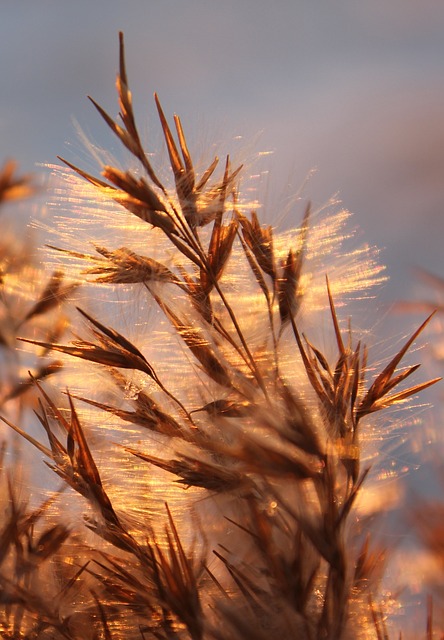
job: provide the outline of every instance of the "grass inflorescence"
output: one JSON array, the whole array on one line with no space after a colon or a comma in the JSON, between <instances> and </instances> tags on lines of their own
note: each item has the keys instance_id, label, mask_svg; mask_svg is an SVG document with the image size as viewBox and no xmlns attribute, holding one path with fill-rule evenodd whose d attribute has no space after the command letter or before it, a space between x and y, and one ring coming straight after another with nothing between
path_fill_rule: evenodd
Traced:
<instances>
[{"instance_id":1,"label":"grass inflorescence","mask_svg":"<svg viewBox=\"0 0 444 640\"><path fill-rule=\"evenodd\" d=\"M195 165L178 115L172 128L156 95L155 101L174 183L165 185L138 132L126 70L122 34L117 89L120 113L116 120L92 99L94 107L131 157L126 170L106 163L99 177L63 159L67 169L58 169L79 215L93 216L102 232L83 246L82 220L59 219L58 230L46 247L46 261L57 266L35 297L14 320L5 313L0 330L20 339L22 357L37 354L39 363L2 393L4 423L39 450L62 485L35 508L15 492L10 472L3 470L6 510L0 533L0 627L3 638L258 640L274 637L337 640L341 638L388 638L384 594L380 590L385 554L355 507L373 473L366 450L374 435L376 414L415 395L437 381L405 382L418 368L401 362L428 322L428 318L378 371L362 336L343 315L346 295L361 295L384 278L371 249L346 250L345 211L320 216L306 203L299 228L280 233L243 202L239 186L243 168L214 157L201 172ZM43 435L30 434L22 411L8 412L8 405L19 396L28 396ZM0 180L0 195L25 195L27 181L14 179L10 164ZM2 303L9 313L7 274L2 266ZM331 339L327 346L320 341L319 323ZM75 495L84 497L78 512L73 506ZM13 351L11 338L1 342ZM37 331L25 330L39 320ZM103 304L96 303L106 288Z\"/></svg>"}]
</instances>

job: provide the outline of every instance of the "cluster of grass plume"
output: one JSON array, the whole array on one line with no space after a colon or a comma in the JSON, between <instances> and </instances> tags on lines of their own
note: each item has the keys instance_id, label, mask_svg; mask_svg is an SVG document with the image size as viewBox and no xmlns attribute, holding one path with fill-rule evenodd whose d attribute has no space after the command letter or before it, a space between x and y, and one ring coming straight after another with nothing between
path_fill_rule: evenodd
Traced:
<instances>
[{"instance_id":1,"label":"cluster of grass plume","mask_svg":"<svg viewBox=\"0 0 444 640\"><path fill-rule=\"evenodd\" d=\"M299 227L282 233L268 225L242 199L238 185L243 168L213 159L203 172L195 168L180 119L175 115L173 131L156 96L156 104L173 178L173 187L160 179L151 150L142 145L132 107L121 34L117 88L120 112L117 121L92 100L100 115L131 156L126 169L104 164L100 178L66 161L56 207L74 207L77 217L54 217L57 234L44 251L53 272L45 279L36 265L31 277L36 290L17 315L8 302L15 292L2 260L2 325L2 346L23 359L18 379L3 394L3 421L38 450L62 484L32 507L3 463L4 515L0 528L0 631L4 639L127 640L131 639L220 640L388 638L385 595L380 588L385 556L356 504L363 501L372 470L371 456L381 437L379 412L403 403L436 381L405 383L419 366L401 366L404 357L427 321L377 371L361 334L356 334L343 311L347 296L361 296L384 278L374 253L366 247L347 251L346 212L319 215L306 204ZM18 398L27 398L41 429L41 439L27 428L30 418L22 410L10 413ZM28 188L7 166L0 181L0 194ZM32 268L18 251L18 270ZM322 325L326 347L319 344Z\"/></svg>"}]
</instances>

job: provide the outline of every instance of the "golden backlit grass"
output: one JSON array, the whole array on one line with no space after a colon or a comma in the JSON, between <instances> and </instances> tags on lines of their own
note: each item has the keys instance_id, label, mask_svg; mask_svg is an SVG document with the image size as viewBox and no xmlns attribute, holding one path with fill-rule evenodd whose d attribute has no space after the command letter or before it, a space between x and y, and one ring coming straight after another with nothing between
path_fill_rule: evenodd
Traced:
<instances>
[{"instance_id":1,"label":"golden backlit grass","mask_svg":"<svg viewBox=\"0 0 444 640\"><path fill-rule=\"evenodd\" d=\"M20 339L20 358L36 357L38 362L3 392L3 421L38 450L63 486L33 508L14 489L13 471L3 469L5 515L0 530L0 628L4 638L126 639L130 638L248 640L275 638L327 639L388 637L384 597L379 588L386 556L355 507L373 470L365 452L381 410L403 403L437 381L406 382L419 368L401 363L430 318L377 371L362 336L341 312L347 295L363 296L384 278L376 256L367 246L347 251L346 213L316 215L306 203L299 228L284 232L262 223L259 213L242 200L239 183L243 168L214 157L202 171L195 167L178 115L172 130L156 95L155 102L171 168L173 187L159 179L152 151L143 145L136 124L125 65L122 34L117 89L120 113L116 121L92 99L101 117L132 157L126 170L105 164L99 178L65 160L68 170L59 170L66 182L57 205L75 203L86 228L102 230L83 246L82 221L55 216L44 260L54 266L48 280L33 271L32 280L41 282L18 315L8 313L13 289L6 266L2 266L2 303L5 309L0 330ZM0 180L0 194L28 195L28 180L14 178L13 165L7 165ZM37 419L43 437L30 433L28 413ZM107 289L104 304L97 304L94 293ZM330 343L318 345L320 323ZM13 341L4 339L4 348L15 352ZM20 396L20 411L10 409Z\"/></svg>"}]
</instances>

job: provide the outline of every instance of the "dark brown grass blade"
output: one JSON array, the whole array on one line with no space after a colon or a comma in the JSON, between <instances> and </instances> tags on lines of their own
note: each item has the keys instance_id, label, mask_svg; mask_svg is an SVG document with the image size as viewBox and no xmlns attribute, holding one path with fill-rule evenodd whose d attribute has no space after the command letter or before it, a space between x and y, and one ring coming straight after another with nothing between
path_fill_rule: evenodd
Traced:
<instances>
[{"instance_id":1,"label":"dark brown grass blade","mask_svg":"<svg viewBox=\"0 0 444 640\"><path fill-rule=\"evenodd\" d=\"M245 242L252 252L256 259L260 267L265 273L271 277L274 284L277 278L275 260L273 246L273 240L272 229L270 226L262 227L259 222L256 212L252 210L251 215L251 221L241 214L237 214L242 228L243 237Z\"/></svg>"},{"instance_id":2,"label":"dark brown grass blade","mask_svg":"<svg viewBox=\"0 0 444 640\"><path fill-rule=\"evenodd\" d=\"M217 357L206 340L199 328L188 325L181 321L168 305L161 303L161 307L173 325L177 332L182 338L187 346L201 365L206 374L217 383L228 388L232 387L231 379L228 370Z\"/></svg>"},{"instance_id":3,"label":"dark brown grass blade","mask_svg":"<svg viewBox=\"0 0 444 640\"><path fill-rule=\"evenodd\" d=\"M199 590L192 558L187 557L168 506L166 505L169 523L169 531L167 528L168 559L165 553L158 544L155 545L159 572L163 585L162 593L168 607L174 612L187 628L192 640L201 640L203 636L203 613L200 600Z\"/></svg>"},{"instance_id":4,"label":"dark brown grass blade","mask_svg":"<svg viewBox=\"0 0 444 640\"><path fill-rule=\"evenodd\" d=\"M22 338L18 338L20 341L40 346L46 349L60 352L72 356L109 367L114 367L126 369L137 369L146 373L153 378L153 371L149 365L123 350L117 351L98 346L90 342L78 340L74 342L72 346L33 340Z\"/></svg>"},{"instance_id":5,"label":"dark brown grass blade","mask_svg":"<svg viewBox=\"0 0 444 640\"><path fill-rule=\"evenodd\" d=\"M243 487L245 488L250 484L245 475L232 468L225 468L217 464L183 455L180 455L178 460L166 460L147 454L125 446L125 450L139 458L171 473L179 477L177 482L187 487L194 486L204 488L211 492L220 493L226 493L232 491L237 491Z\"/></svg>"},{"instance_id":6,"label":"dark brown grass blade","mask_svg":"<svg viewBox=\"0 0 444 640\"><path fill-rule=\"evenodd\" d=\"M286 428L282 433L282 437L307 453L314 455L321 459L323 458L325 453L317 427L304 404L286 384L282 383L279 387L279 391L285 406L285 419L284 424Z\"/></svg>"},{"instance_id":7,"label":"dark brown grass blade","mask_svg":"<svg viewBox=\"0 0 444 640\"><path fill-rule=\"evenodd\" d=\"M75 445L74 454L74 461L77 468L81 474L91 486L102 486L101 479L96 465L93 458L82 429L70 394L68 392L68 397L71 415L71 420L70 429L68 435Z\"/></svg>"},{"instance_id":8,"label":"dark brown grass blade","mask_svg":"<svg viewBox=\"0 0 444 640\"><path fill-rule=\"evenodd\" d=\"M68 392L70 411L70 421L67 420L38 382L34 382L48 405L54 418L67 435L67 444L65 449L53 434L49 421L43 406L41 405L42 413L37 415L49 438L52 450L50 457L55 463L53 470L75 490L88 499L94 507L99 508L101 515L117 534L123 549L128 546L132 548L133 542L123 529L110 500L102 484L101 478L83 431L71 397Z\"/></svg>"},{"instance_id":9,"label":"dark brown grass blade","mask_svg":"<svg viewBox=\"0 0 444 640\"><path fill-rule=\"evenodd\" d=\"M203 192L202 191L213 174L219 162L219 158L216 156L212 162L202 175L199 182L196 186L195 189L197 193Z\"/></svg>"},{"instance_id":10,"label":"dark brown grass blade","mask_svg":"<svg viewBox=\"0 0 444 640\"><path fill-rule=\"evenodd\" d=\"M116 202L141 219L146 222L162 229L168 235L176 232L174 223L168 214L162 210L166 207L153 191L145 192L146 201L132 196L124 189L127 188L131 191L134 191L134 178L129 174L127 175L115 168L111 167L105 167L104 171L109 180L122 185L122 190L91 175L59 156L60 160L78 174ZM156 208L159 205L160 209Z\"/></svg>"},{"instance_id":11,"label":"dark brown grass blade","mask_svg":"<svg viewBox=\"0 0 444 640\"><path fill-rule=\"evenodd\" d=\"M85 275L96 275L95 281L103 283L125 284L155 282L164 282L177 283L177 279L171 271L163 264L149 257L137 254L126 247L120 247L114 250L110 250L96 245L95 247L97 252L107 259L103 261L98 258L97 266L92 267L85 271Z\"/></svg>"},{"instance_id":12,"label":"dark brown grass blade","mask_svg":"<svg viewBox=\"0 0 444 640\"><path fill-rule=\"evenodd\" d=\"M413 373L419 369L420 365L419 364L409 367L405 370L393 378L386 384L385 388L385 392L388 393L392 389L399 384Z\"/></svg>"},{"instance_id":13,"label":"dark brown grass blade","mask_svg":"<svg viewBox=\"0 0 444 640\"><path fill-rule=\"evenodd\" d=\"M294 333L303 362L306 371L310 382L314 390L322 402L325 403L327 397L325 391L323 387L319 381L317 376L316 371L306 352L300 335L293 318L290 316L290 321L292 325L293 333Z\"/></svg>"},{"instance_id":14,"label":"dark brown grass blade","mask_svg":"<svg viewBox=\"0 0 444 640\"><path fill-rule=\"evenodd\" d=\"M248 415L248 411L251 406L248 401L239 402L225 398L210 402L199 408L192 411L191 413L194 413L204 411L211 415L216 416L218 415L229 418L231 417L236 418Z\"/></svg>"},{"instance_id":15,"label":"dark brown grass blade","mask_svg":"<svg viewBox=\"0 0 444 640\"><path fill-rule=\"evenodd\" d=\"M337 315L335 308L334 303L331 292L328 276L326 276L327 289L330 308L336 339L337 344L340 356L345 356L346 352L342 338L341 332L339 326Z\"/></svg>"},{"instance_id":16,"label":"dark brown grass blade","mask_svg":"<svg viewBox=\"0 0 444 640\"><path fill-rule=\"evenodd\" d=\"M113 132L130 152L137 157L140 149L140 145L139 141L134 139L133 135L126 130L113 120L107 113L92 97L88 96L88 98Z\"/></svg>"},{"instance_id":17,"label":"dark brown grass blade","mask_svg":"<svg viewBox=\"0 0 444 640\"><path fill-rule=\"evenodd\" d=\"M199 203L201 204L197 214L197 218L194 222L197 226L204 226L224 213L225 209L225 204L227 196L230 192L234 194L234 184L237 177L243 167L242 165L233 171L231 169L229 156L227 156L225 170L223 180L209 188L207 192L201 196ZM193 224L193 220L189 221Z\"/></svg>"},{"instance_id":18,"label":"dark brown grass blade","mask_svg":"<svg viewBox=\"0 0 444 640\"><path fill-rule=\"evenodd\" d=\"M377 411L407 399L412 396L416 395L431 386L442 380L442 377L438 377L419 384L418 384L398 393L376 399L372 405L371 412Z\"/></svg>"},{"instance_id":19,"label":"dark brown grass blade","mask_svg":"<svg viewBox=\"0 0 444 640\"><path fill-rule=\"evenodd\" d=\"M396 368L410 347L418 336L424 329L434 315L432 312L413 334L390 362L378 376L373 383L369 391L373 390L377 394L381 392L381 390L386 388L388 382L391 378Z\"/></svg>"},{"instance_id":20,"label":"dark brown grass blade","mask_svg":"<svg viewBox=\"0 0 444 640\"><path fill-rule=\"evenodd\" d=\"M157 381L157 377L149 364L143 355L134 345L118 332L112 329L107 327L81 309L77 307L77 309L85 318L110 340L111 345L115 345L120 349L115 355L124 363L122 368L137 368L144 372ZM109 358L112 360L112 353Z\"/></svg>"},{"instance_id":21,"label":"dark brown grass blade","mask_svg":"<svg viewBox=\"0 0 444 640\"><path fill-rule=\"evenodd\" d=\"M214 549L213 553L224 565L234 581L254 614L264 613L264 609L268 610L268 604L265 592L252 577L248 576L248 567L242 567L229 561L226 557ZM236 618L237 609L230 613ZM229 553L229 550L220 545L222 550ZM250 638L249 632L248 635L242 635L241 638ZM230 620L231 615L227 615L227 620ZM247 632L246 624L243 632ZM255 632L254 638L258 638ZM270 615L271 611L266 611ZM236 627L241 627L237 623Z\"/></svg>"},{"instance_id":22,"label":"dark brown grass blade","mask_svg":"<svg viewBox=\"0 0 444 640\"><path fill-rule=\"evenodd\" d=\"M188 439L188 435L177 421L171 416L165 413L151 400L147 394L139 392L138 397L134 402L136 406L136 411L128 411L83 397L73 395L72 397L110 413L116 416L122 420L156 432L169 437L178 437L184 439Z\"/></svg>"},{"instance_id":23,"label":"dark brown grass blade","mask_svg":"<svg viewBox=\"0 0 444 640\"><path fill-rule=\"evenodd\" d=\"M208 294L213 287L215 282L220 279L226 264L230 256L234 240L237 234L238 223L234 219L225 225L221 225L222 210L216 216L213 227L208 252L208 256L209 270L201 269L201 281L202 289Z\"/></svg>"},{"instance_id":24,"label":"dark brown grass blade","mask_svg":"<svg viewBox=\"0 0 444 640\"><path fill-rule=\"evenodd\" d=\"M182 126L180 118L178 115L174 115L174 119L177 133L182 154L184 161L186 171L190 181L190 186L194 191L194 182L195 176L193 164L188 148Z\"/></svg>"},{"instance_id":25,"label":"dark brown grass blade","mask_svg":"<svg viewBox=\"0 0 444 640\"><path fill-rule=\"evenodd\" d=\"M149 177L156 186L165 192L164 188L153 169L143 149L136 125L132 105L132 98L128 86L128 82L126 70L125 57L124 37L122 32L119 32L119 72L116 83L116 86L119 98L120 114L128 135L128 139L125 139L129 146L122 140L125 145L138 159L145 169Z\"/></svg>"},{"instance_id":26,"label":"dark brown grass blade","mask_svg":"<svg viewBox=\"0 0 444 640\"><path fill-rule=\"evenodd\" d=\"M103 181L84 171L75 165L66 160L62 156L57 156L57 158L76 173L96 187L111 195L111 198L118 191L116 188Z\"/></svg>"},{"instance_id":27,"label":"dark brown grass blade","mask_svg":"<svg viewBox=\"0 0 444 640\"><path fill-rule=\"evenodd\" d=\"M154 97L159 116L165 139L173 173L176 181L176 185L181 183L181 181L184 177L184 173L185 169L176 146L175 142L162 108L157 93Z\"/></svg>"},{"instance_id":28,"label":"dark brown grass blade","mask_svg":"<svg viewBox=\"0 0 444 640\"><path fill-rule=\"evenodd\" d=\"M420 326L413 334L396 355L376 378L368 390L358 407L356 416L358 420L363 416L387 405L381 402L382 398L393 388L393 375L397 367L408 350L417 337L424 329L430 321L434 314L433 312ZM435 379L427 382L422 385L418 385L393 396L393 401L388 403L397 402L437 382L440 379ZM410 369L408 369L406 375L400 374L398 377L399 382L409 375Z\"/></svg>"},{"instance_id":29,"label":"dark brown grass blade","mask_svg":"<svg viewBox=\"0 0 444 640\"><path fill-rule=\"evenodd\" d=\"M241 244L245 254L250 267L260 288L264 294L268 304L270 304L271 294L263 276L258 263L253 254L251 250L248 246L243 237L240 237Z\"/></svg>"},{"instance_id":30,"label":"dark brown grass blade","mask_svg":"<svg viewBox=\"0 0 444 640\"><path fill-rule=\"evenodd\" d=\"M354 484L349 496L347 498L342 506L337 523L338 527L345 522L350 513L350 512L360 490L371 468L366 468L362 473L359 478Z\"/></svg>"},{"instance_id":31,"label":"dark brown grass blade","mask_svg":"<svg viewBox=\"0 0 444 640\"><path fill-rule=\"evenodd\" d=\"M306 244L308 232L308 222L310 214L310 203L306 208L301 228L299 234L299 247L297 251L289 250L286 259L281 262L281 273L277 281L277 291L281 324L281 331L288 324L290 317L295 317L299 309L302 297L302 292L300 288L300 283L306 250Z\"/></svg>"},{"instance_id":32,"label":"dark brown grass blade","mask_svg":"<svg viewBox=\"0 0 444 640\"><path fill-rule=\"evenodd\" d=\"M162 212L168 214L168 210L166 205L152 188L147 183L143 177L134 177L130 171L123 171L106 164L103 168L103 176L117 187L124 193L145 204L148 208L154 212Z\"/></svg>"}]
</instances>

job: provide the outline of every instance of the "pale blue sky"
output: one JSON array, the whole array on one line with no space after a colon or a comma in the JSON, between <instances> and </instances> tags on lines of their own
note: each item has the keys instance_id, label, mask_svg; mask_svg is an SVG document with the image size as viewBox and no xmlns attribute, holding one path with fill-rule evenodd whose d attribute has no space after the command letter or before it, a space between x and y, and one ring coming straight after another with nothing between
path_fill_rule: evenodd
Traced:
<instances>
[{"instance_id":1,"label":"pale blue sky","mask_svg":"<svg viewBox=\"0 0 444 640\"><path fill-rule=\"evenodd\" d=\"M269 183L272 194L290 193L299 187L311 169L318 168L305 193L319 204L338 191L346 207L352 209L364 240L387 248L382 258L388 265L394 284L384 292L388 299L407 294L410 288L404 275L408 266L420 265L443 274L442 239L444 232L444 4L439 0L397 0L385 1L313 0L229 0L214 2L207 0L138 0L122 1L2 0L0 11L0 158L14 156L25 170L36 170L36 163L53 162L58 154L74 158L80 147L71 119L76 118L88 134L108 146L111 139L85 96L89 93L113 114L117 111L114 88L117 59L117 31L123 29L126 37L128 71L141 126L155 123L152 94L156 89L168 113L179 111L187 131L199 139L229 141L239 134L258 151L273 150Z\"/></svg>"}]
</instances>

